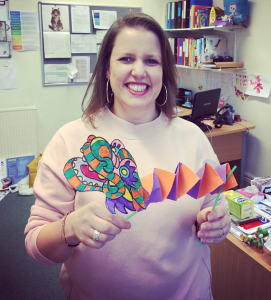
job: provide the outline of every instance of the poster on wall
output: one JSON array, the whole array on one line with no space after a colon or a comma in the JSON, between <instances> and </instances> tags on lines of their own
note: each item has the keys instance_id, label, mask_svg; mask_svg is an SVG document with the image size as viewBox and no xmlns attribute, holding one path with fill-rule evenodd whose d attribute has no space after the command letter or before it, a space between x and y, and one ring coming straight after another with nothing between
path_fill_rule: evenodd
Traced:
<instances>
[{"instance_id":1,"label":"poster on wall","mask_svg":"<svg viewBox=\"0 0 271 300\"><path fill-rule=\"evenodd\" d=\"M250 75L252 74L248 75L248 82L247 87L246 94L255 96L260 97L268 98L270 94L271 82L271 76L263 75Z\"/></svg>"},{"instance_id":2,"label":"poster on wall","mask_svg":"<svg viewBox=\"0 0 271 300\"><path fill-rule=\"evenodd\" d=\"M10 20L11 32L12 46L12 50L19 51L40 51L40 38L39 25L38 12L32 11L10 11Z\"/></svg>"},{"instance_id":3,"label":"poster on wall","mask_svg":"<svg viewBox=\"0 0 271 300\"><path fill-rule=\"evenodd\" d=\"M65 32L70 32L69 10L68 6L66 5L55 5L51 4L53 5L42 5L42 16L43 32L54 32L58 33Z\"/></svg>"}]
</instances>

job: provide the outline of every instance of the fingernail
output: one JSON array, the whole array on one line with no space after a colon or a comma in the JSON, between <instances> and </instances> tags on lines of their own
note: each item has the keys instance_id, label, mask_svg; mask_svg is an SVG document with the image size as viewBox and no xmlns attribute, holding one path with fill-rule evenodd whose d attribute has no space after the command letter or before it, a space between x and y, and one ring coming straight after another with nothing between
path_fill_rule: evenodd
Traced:
<instances>
[{"instance_id":1,"label":"fingernail","mask_svg":"<svg viewBox=\"0 0 271 300\"><path fill-rule=\"evenodd\" d=\"M131 223L127 222L126 221L125 228L126 229L130 229L131 227Z\"/></svg>"},{"instance_id":2,"label":"fingernail","mask_svg":"<svg viewBox=\"0 0 271 300\"><path fill-rule=\"evenodd\" d=\"M208 215L208 221L213 221L214 219L212 215Z\"/></svg>"}]
</instances>

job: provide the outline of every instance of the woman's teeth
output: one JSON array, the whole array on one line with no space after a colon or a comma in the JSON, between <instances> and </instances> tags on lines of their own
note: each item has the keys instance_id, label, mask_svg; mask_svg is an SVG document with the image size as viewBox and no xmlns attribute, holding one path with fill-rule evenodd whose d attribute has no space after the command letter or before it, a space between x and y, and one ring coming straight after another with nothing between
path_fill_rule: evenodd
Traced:
<instances>
[{"instance_id":1,"label":"woman's teeth","mask_svg":"<svg viewBox=\"0 0 271 300\"><path fill-rule=\"evenodd\" d=\"M134 91L139 92L145 91L148 87L147 85L137 85L127 84L128 88Z\"/></svg>"}]
</instances>

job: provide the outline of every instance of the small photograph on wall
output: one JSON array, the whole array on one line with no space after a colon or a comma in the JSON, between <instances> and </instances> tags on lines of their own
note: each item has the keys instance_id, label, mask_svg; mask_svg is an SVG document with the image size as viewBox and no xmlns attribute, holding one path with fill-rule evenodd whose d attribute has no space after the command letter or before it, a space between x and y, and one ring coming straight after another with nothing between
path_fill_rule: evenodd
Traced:
<instances>
[{"instance_id":1,"label":"small photograph on wall","mask_svg":"<svg viewBox=\"0 0 271 300\"><path fill-rule=\"evenodd\" d=\"M43 32L70 32L70 30L69 9L67 5L55 5L51 4L53 5L42 5L42 14Z\"/></svg>"}]
</instances>

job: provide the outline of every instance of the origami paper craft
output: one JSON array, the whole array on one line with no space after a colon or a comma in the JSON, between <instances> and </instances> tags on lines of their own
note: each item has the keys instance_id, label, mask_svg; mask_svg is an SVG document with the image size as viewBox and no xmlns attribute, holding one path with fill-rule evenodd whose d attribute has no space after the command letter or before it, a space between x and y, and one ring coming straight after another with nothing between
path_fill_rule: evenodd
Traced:
<instances>
[{"instance_id":1,"label":"origami paper craft","mask_svg":"<svg viewBox=\"0 0 271 300\"><path fill-rule=\"evenodd\" d=\"M217 167L213 168L210 163L205 163L195 175L186 165L179 162L174 173L156 168L152 173L140 179L138 173L136 164L133 157L120 140L114 140L110 145L104 138L90 135L81 149L83 157L76 157L71 159L65 164L64 171L65 176L74 189L80 192L94 191L103 192L106 196L106 206L111 213L115 214L115 209L117 209L122 213L127 214L127 209L135 212L139 212L147 208L149 204L161 202L167 199L175 201L179 198L186 194L196 199L200 198L210 193L215 194L219 189L224 190L232 188L238 184L232 174L226 183L226 176L231 172L230 167L227 163Z\"/></svg>"}]
</instances>

